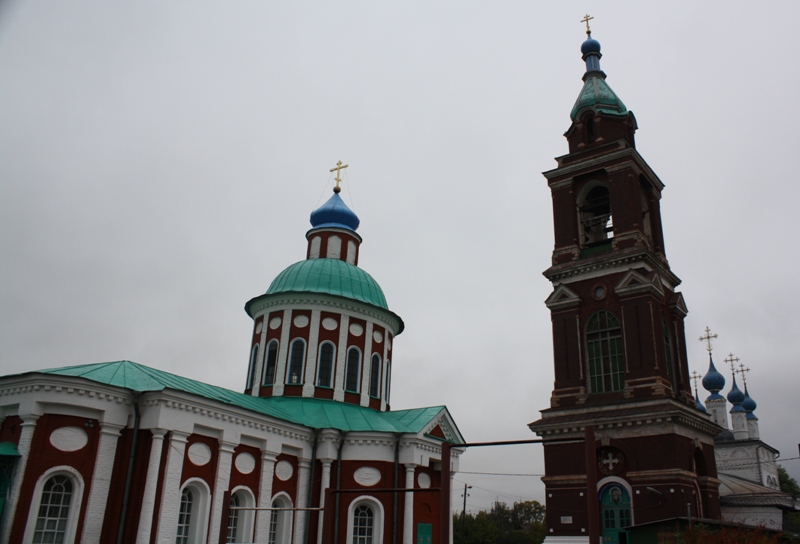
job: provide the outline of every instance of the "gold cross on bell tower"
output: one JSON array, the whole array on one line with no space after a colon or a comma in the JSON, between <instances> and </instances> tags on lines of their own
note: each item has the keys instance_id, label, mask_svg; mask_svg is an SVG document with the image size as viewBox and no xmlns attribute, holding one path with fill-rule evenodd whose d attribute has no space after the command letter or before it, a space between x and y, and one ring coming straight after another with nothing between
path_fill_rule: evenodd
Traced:
<instances>
[{"instance_id":1,"label":"gold cross on bell tower","mask_svg":"<svg viewBox=\"0 0 800 544\"><path fill-rule=\"evenodd\" d=\"M692 374L691 378L694 386L695 392L697 391L697 383L698 381L701 377L701 375L695 371L693 371Z\"/></svg>"},{"instance_id":2,"label":"gold cross on bell tower","mask_svg":"<svg viewBox=\"0 0 800 544\"><path fill-rule=\"evenodd\" d=\"M705 335L700 337L699 340L708 343L706 348L710 355L713 349L712 344L712 340L717 338L719 336L716 334L711 334L710 330L707 326L705 330Z\"/></svg>"},{"instance_id":3,"label":"gold cross on bell tower","mask_svg":"<svg viewBox=\"0 0 800 544\"><path fill-rule=\"evenodd\" d=\"M591 29L590 31L589 21L594 19L595 18L589 15L587 13L582 20L579 22L585 23L586 25L586 33L587 35L591 35Z\"/></svg>"},{"instance_id":4,"label":"gold cross on bell tower","mask_svg":"<svg viewBox=\"0 0 800 544\"><path fill-rule=\"evenodd\" d=\"M737 371L735 367L735 363L739 362L741 360L737 357L736 357L731 353L729 353L728 357L723 361L727 363L730 365L733 377L735 378Z\"/></svg>"},{"instance_id":5,"label":"gold cross on bell tower","mask_svg":"<svg viewBox=\"0 0 800 544\"><path fill-rule=\"evenodd\" d=\"M740 363L737 372L741 374L743 384L746 388L746 374L751 370L742 363Z\"/></svg>"},{"instance_id":6,"label":"gold cross on bell tower","mask_svg":"<svg viewBox=\"0 0 800 544\"><path fill-rule=\"evenodd\" d=\"M330 173L336 171L337 175L335 179L336 184L333 190L335 194L341 191L340 185L341 181L340 174L341 170L346 168L350 165L342 164L342 161L338 161L336 167L330 169Z\"/></svg>"}]
</instances>

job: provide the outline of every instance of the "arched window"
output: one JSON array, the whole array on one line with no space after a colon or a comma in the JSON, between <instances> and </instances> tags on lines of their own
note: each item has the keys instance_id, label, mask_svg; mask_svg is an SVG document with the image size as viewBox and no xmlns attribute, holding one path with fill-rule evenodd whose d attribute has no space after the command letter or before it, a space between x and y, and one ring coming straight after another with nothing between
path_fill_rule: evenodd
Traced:
<instances>
[{"instance_id":1,"label":"arched window","mask_svg":"<svg viewBox=\"0 0 800 544\"><path fill-rule=\"evenodd\" d=\"M386 403L389 403L390 399L391 372L391 363L387 359L385 369L386 367L385 374L385 385L384 398Z\"/></svg>"},{"instance_id":2,"label":"arched window","mask_svg":"<svg viewBox=\"0 0 800 544\"><path fill-rule=\"evenodd\" d=\"M371 497L365 496L361 496L349 504L348 511L347 544L380 544L384 539L383 521L384 515L383 508L380 502Z\"/></svg>"},{"instance_id":3,"label":"arched window","mask_svg":"<svg viewBox=\"0 0 800 544\"><path fill-rule=\"evenodd\" d=\"M230 503L230 510L227 527L226 540L227 543L239 543L252 542L253 526L253 510L239 510L234 508L246 508L253 507L255 503L254 497L247 488L240 488L231 494Z\"/></svg>"},{"instance_id":4,"label":"arched window","mask_svg":"<svg viewBox=\"0 0 800 544\"><path fill-rule=\"evenodd\" d=\"M190 488L185 488L182 492L180 506L176 539L176 544L188 544L190 536L192 511L194 499L194 496Z\"/></svg>"},{"instance_id":5,"label":"arched window","mask_svg":"<svg viewBox=\"0 0 800 544\"><path fill-rule=\"evenodd\" d=\"M598 245L613 237L613 225L610 201L610 195L608 189L602 185L597 185L588 192L579 206L582 231L582 242L584 246Z\"/></svg>"},{"instance_id":6,"label":"arched window","mask_svg":"<svg viewBox=\"0 0 800 544\"><path fill-rule=\"evenodd\" d=\"M71 466L57 466L48 470L37 479L29 505L26 527L22 542L31 543L41 543L56 542L73 543L79 540L76 534L84 490L83 480L79 472Z\"/></svg>"},{"instance_id":7,"label":"arched window","mask_svg":"<svg viewBox=\"0 0 800 544\"><path fill-rule=\"evenodd\" d=\"M73 483L67 475L55 475L48 479L43 487L33 540L34 543L67 542L67 527L70 517L70 508L73 501Z\"/></svg>"},{"instance_id":8,"label":"arched window","mask_svg":"<svg viewBox=\"0 0 800 544\"><path fill-rule=\"evenodd\" d=\"M586 336L589 372L589 384L591 393L598 393L621 390L624 386L625 378L625 368L621 329L618 319L611 312L601 310L592 315L588 323Z\"/></svg>"},{"instance_id":9,"label":"arched window","mask_svg":"<svg viewBox=\"0 0 800 544\"><path fill-rule=\"evenodd\" d=\"M353 517L353 544L373 544L374 518L373 509L363 503L355 509Z\"/></svg>"},{"instance_id":10,"label":"arched window","mask_svg":"<svg viewBox=\"0 0 800 544\"><path fill-rule=\"evenodd\" d=\"M292 505L287 496L278 496L273 499L272 508L271 514L268 541L269 544L289 544L291 541L291 530L292 510L279 510L282 509L291 509Z\"/></svg>"},{"instance_id":11,"label":"arched window","mask_svg":"<svg viewBox=\"0 0 800 544\"><path fill-rule=\"evenodd\" d=\"M370 376L370 382L369 395L372 397L379 397L380 393L381 373L381 357L377 354L373 354L371 361Z\"/></svg>"},{"instance_id":12,"label":"arched window","mask_svg":"<svg viewBox=\"0 0 800 544\"><path fill-rule=\"evenodd\" d=\"M209 498L210 492L208 486L201 480L193 478L186 483L181 491L181 495L175 544L191 544L205 541L208 523Z\"/></svg>"},{"instance_id":13,"label":"arched window","mask_svg":"<svg viewBox=\"0 0 800 544\"><path fill-rule=\"evenodd\" d=\"M292 342L290 352L289 366L286 378L286 384L301 384L303 379L303 372L305 356L305 342L301 339L297 339Z\"/></svg>"},{"instance_id":14,"label":"arched window","mask_svg":"<svg viewBox=\"0 0 800 544\"><path fill-rule=\"evenodd\" d=\"M278 354L278 343L275 339L269 342L267 349L267 354L265 360L264 373L262 383L264 385L273 385L275 380L277 358Z\"/></svg>"},{"instance_id":15,"label":"arched window","mask_svg":"<svg viewBox=\"0 0 800 544\"><path fill-rule=\"evenodd\" d=\"M317 382L317 386L328 388L332 387L332 383L335 351L334 345L330 342L323 342L320 347L319 352Z\"/></svg>"},{"instance_id":16,"label":"arched window","mask_svg":"<svg viewBox=\"0 0 800 544\"><path fill-rule=\"evenodd\" d=\"M248 371L248 375L247 380L246 389L252 389L255 378L256 367L258 352L258 345L254 345L252 349L250 363Z\"/></svg>"},{"instance_id":17,"label":"arched window","mask_svg":"<svg viewBox=\"0 0 800 544\"><path fill-rule=\"evenodd\" d=\"M345 390L348 391L358 393L359 391L360 363L360 351L354 347L348 349L345 376Z\"/></svg>"}]
</instances>

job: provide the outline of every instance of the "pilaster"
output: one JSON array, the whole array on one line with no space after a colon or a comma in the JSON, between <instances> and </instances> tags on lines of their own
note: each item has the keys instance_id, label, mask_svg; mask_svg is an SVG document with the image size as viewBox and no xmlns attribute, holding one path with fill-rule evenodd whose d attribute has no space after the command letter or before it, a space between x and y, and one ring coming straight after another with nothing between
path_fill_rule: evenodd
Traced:
<instances>
[{"instance_id":1,"label":"pilaster","mask_svg":"<svg viewBox=\"0 0 800 544\"><path fill-rule=\"evenodd\" d=\"M228 491L232 464L232 458L236 444L221 441L219 449L218 464L217 466L212 507L211 512L211 521L208 542L214 543L219 541L220 530L220 526L222 522L222 514L224 507L224 502L225 492Z\"/></svg>"},{"instance_id":2,"label":"pilaster","mask_svg":"<svg viewBox=\"0 0 800 544\"><path fill-rule=\"evenodd\" d=\"M180 484L188 433L177 431L171 431L165 476L163 484L159 516L157 523L157 544L168 544L174 541L176 534L179 510L176 506L180 504L181 495Z\"/></svg>"},{"instance_id":3,"label":"pilaster","mask_svg":"<svg viewBox=\"0 0 800 544\"><path fill-rule=\"evenodd\" d=\"M13 480L8 498L7 509L2 518L2 527L0 527L0 542L8 542L12 524L18 504L20 493L27 464L29 458L31 445L36 426L37 419L41 416L32 414L19 415L22 420L20 432L20 439L17 447L20 457L15 468Z\"/></svg>"},{"instance_id":4,"label":"pilaster","mask_svg":"<svg viewBox=\"0 0 800 544\"><path fill-rule=\"evenodd\" d=\"M102 422L100 429L95 465L91 483L91 488L86 509L83 536L81 542L88 544L99 544L105 515L119 435L124 426Z\"/></svg>"},{"instance_id":5,"label":"pilaster","mask_svg":"<svg viewBox=\"0 0 800 544\"><path fill-rule=\"evenodd\" d=\"M414 522L413 514L414 512L414 497L415 493L411 492L403 493L404 497L403 537L403 544L413 544ZM405 464L406 477L405 486L406 489L413 489L416 464Z\"/></svg>"},{"instance_id":6,"label":"pilaster","mask_svg":"<svg viewBox=\"0 0 800 544\"><path fill-rule=\"evenodd\" d=\"M274 470L277 457L275 453L271 452L263 451L261 463L261 474L257 501L259 508L269 508L272 504L272 488L274 476ZM268 510L259 510L256 514L256 542L268 542L269 528L272 512Z\"/></svg>"},{"instance_id":7,"label":"pilaster","mask_svg":"<svg viewBox=\"0 0 800 544\"><path fill-rule=\"evenodd\" d=\"M165 429L152 429L151 432L153 436L150 450L150 454L147 469L145 487L141 507L141 511L136 541L136 544L147 544L150 542L151 530L158 522L154 523L153 517L158 486L158 476L163 448L163 439L167 432Z\"/></svg>"}]
</instances>

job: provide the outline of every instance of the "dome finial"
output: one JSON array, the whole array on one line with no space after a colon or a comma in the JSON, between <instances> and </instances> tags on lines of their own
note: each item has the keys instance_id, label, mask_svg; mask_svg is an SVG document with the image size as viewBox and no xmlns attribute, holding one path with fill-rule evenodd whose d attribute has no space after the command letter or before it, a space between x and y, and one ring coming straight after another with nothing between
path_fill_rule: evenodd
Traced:
<instances>
[{"instance_id":1,"label":"dome finial","mask_svg":"<svg viewBox=\"0 0 800 544\"><path fill-rule=\"evenodd\" d=\"M591 37L591 30L589 25L589 21L594 19L595 18L589 15L587 13L582 20L581 21L581 22L586 24L586 34Z\"/></svg>"},{"instance_id":2,"label":"dome finial","mask_svg":"<svg viewBox=\"0 0 800 544\"><path fill-rule=\"evenodd\" d=\"M702 342L708 343L706 349L710 355L713 349L712 344L712 340L716 339L719 336L716 334L711 334L709 327L706 327L705 331L705 335L700 337L699 340Z\"/></svg>"},{"instance_id":3,"label":"dome finial","mask_svg":"<svg viewBox=\"0 0 800 544\"><path fill-rule=\"evenodd\" d=\"M341 191L340 182L341 184L340 171L343 169L348 167L350 165L344 164L343 165L341 160L339 160L334 168L330 169L330 173L336 171L337 175L335 179L336 183L333 189L333 193L338 193Z\"/></svg>"}]
</instances>

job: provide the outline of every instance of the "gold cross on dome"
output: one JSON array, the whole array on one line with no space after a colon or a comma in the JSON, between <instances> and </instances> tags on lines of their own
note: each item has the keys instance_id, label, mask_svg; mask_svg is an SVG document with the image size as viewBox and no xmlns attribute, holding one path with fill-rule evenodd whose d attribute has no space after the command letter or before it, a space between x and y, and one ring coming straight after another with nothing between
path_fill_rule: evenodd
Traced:
<instances>
[{"instance_id":1,"label":"gold cross on dome","mask_svg":"<svg viewBox=\"0 0 800 544\"><path fill-rule=\"evenodd\" d=\"M743 363L740 363L739 367L740 368L736 371L740 373L742 377L743 385L746 386L746 374L751 370L743 365Z\"/></svg>"},{"instance_id":2,"label":"gold cross on dome","mask_svg":"<svg viewBox=\"0 0 800 544\"><path fill-rule=\"evenodd\" d=\"M338 161L336 167L330 169L330 173L336 171L337 175L335 179L336 183L335 187L333 189L335 193L339 193L341 190L340 185L341 181L340 174L341 170L350 166L346 164L342 164L342 161Z\"/></svg>"},{"instance_id":3,"label":"gold cross on dome","mask_svg":"<svg viewBox=\"0 0 800 544\"><path fill-rule=\"evenodd\" d=\"M728 363L731 368L734 379L737 372L735 368L734 364L740 361L739 357L735 357L731 352L725 360L724 358L724 362Z\"/></svg>"},{"instance_id":4,"label":"gold cross on dome","mask_svg":"<svg viewBox=\"0 0 800 544\"><path fill-rule=\"evenodd\" d=\"M697 391L697 382L701 377L701 375L695 371L694 372L693 370L691 379L692 379L695 391Z\"/></svg>"},{"instance_id":5,"label":"gold cross on dome","mask_svg":"<svg viewBox=\"0 0 800 544\"><path fill-rule=\"evenodd\" d=\"M589 21L594 19L595 18L589 15L587 13L582 20L579 22L585 23L586 25L586 32L589 36L591 33L590 27L589 25Z\"/></svg>"},{"instance_id":6,"label":"gold cross on dome","mask_svg":"<svg viewBox=\"0 0 800 544\"><path fill-rule=\"evenodd\" d=\"M713 349L712 344L712 340L717 338L719 336L716 334L711 334L710 330L707 326L705 330L705 335L700 337L699 340L707 343L707 350L710 354Z\"/></svg>"}]
</instances>

